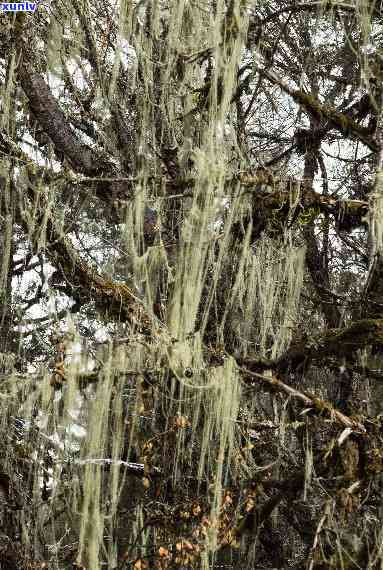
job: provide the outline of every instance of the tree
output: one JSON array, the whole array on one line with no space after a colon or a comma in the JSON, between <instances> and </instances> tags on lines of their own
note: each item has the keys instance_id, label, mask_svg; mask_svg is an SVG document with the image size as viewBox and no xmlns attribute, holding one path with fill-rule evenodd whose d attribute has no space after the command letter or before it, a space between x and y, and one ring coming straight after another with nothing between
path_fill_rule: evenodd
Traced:
<instances>
[{"instance_id":1,"label":"tree","mask_svg":"<svg viewBox=\"0 0 383 570\"><path fill-rule=\"evenodd\" d=\"M109 3L71 1L28 13L3 13L0 35L1 126L0 130L1 252L0 350L3 446L0 455L0 566L6 568L220 568L381 568L382 452L380 393L383 338L383 273L382 10L378 2L300 2L266 0L251 6L240 0Z\"/></svg>"}]
</instances>

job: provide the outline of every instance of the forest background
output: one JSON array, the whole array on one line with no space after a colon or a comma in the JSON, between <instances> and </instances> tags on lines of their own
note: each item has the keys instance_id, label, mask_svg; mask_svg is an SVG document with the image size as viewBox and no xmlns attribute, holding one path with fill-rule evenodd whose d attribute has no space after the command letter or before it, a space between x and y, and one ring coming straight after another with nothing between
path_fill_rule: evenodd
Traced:
<instances>
[{"instance_id":1,"label":"forest background","mask_svg":"<svg viewBox=\"0 0 383 570\"><path fill-rule=\"evenodd\" d=\"M167 0L114 1L60 0L38 4L37 12L0 14L0 366L0 569L123 569L212 568L379 569L383 567L382 502L383 444L382 424L383 272L383 7L381 1Z\"/></svg>"}]
</instances>

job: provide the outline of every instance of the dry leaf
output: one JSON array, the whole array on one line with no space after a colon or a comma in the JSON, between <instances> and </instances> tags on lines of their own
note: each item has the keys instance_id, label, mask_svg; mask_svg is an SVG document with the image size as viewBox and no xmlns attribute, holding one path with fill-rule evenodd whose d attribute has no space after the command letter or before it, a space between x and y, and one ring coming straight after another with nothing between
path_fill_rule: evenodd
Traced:
<instances>
[{"instance_id":1,"label":"dry leaf","mask_svg":"<svg viewBox=\"0 0 383 570\"><path fill-rule=\"evenodd\" d=\"M142 479L142 483L143 485L146 489L150 487L150 480L146 477L145 477Z\"/></svg>"},{"instance_id":2,"label":"dry leaf","mask_svg":"<svg viewBox=\"0 0 383 570\"><path fill-rule=\"evenodd\" d=\"M133 568L135 569L133 570L148 570L148 566L146 562L147 561L141 560L143 559L138 559L134 564Z\"/></svg>"},{"instance_id":3,"label":"dry leaf","mask_svg":"<svg viewBox=\"0 0 383 570\"><path fill-rule=\"evenodd\" d=\"M159 556L165 558L169 557L169 550L163 547L160 547L159 550Z\"/></svg>"},{"instance_id":4,"label":"dry leaf","mask_svg":"<svg viewBox=\"0 0 383 570\"><path fill-rule=\"evenodd\" d=\"M192 512L194 516L198 516L201 512L202 510L199 504L194 504L192 508Z\"/></svg>"}]
</instances>

